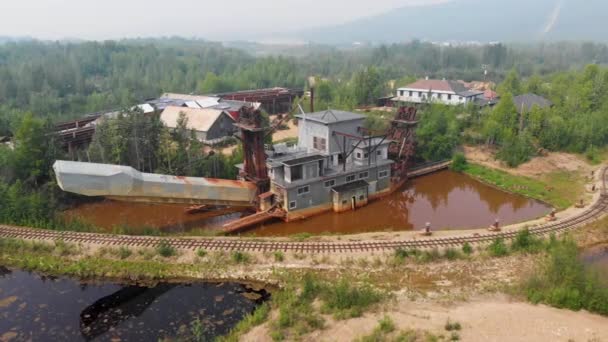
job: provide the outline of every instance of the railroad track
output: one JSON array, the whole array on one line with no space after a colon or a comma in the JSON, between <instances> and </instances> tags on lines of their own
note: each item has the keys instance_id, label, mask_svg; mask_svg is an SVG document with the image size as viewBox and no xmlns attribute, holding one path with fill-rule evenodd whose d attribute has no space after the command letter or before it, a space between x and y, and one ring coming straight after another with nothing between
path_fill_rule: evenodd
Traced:
<instances>
[{"instance_id":1,"label":"railroad track","mask_svg":"<svg viewBox=\"0 0 608 342\"><path fill-rule=\"evenodd\" d=\"M318 254L384 251L389 251L399 249L421 249L455 247L461 246L467 243L474 245L489 243L499 238L510 240L517 236L518 231L501 232L480 234L469 236L437 238L424 238L395 241L328 242L259 241L215 238L196 239L192 238L171 238L140 236L124 236L105 234L70 232L64 232L12 226L0 225L0 237L27 240L54 241L59 240L72 243L93 244L114 247L156 247L162 242L182 250L197 250L202 249L212 251L287 252ZM608 195L606 189L606 180L608 173L608 168L603 168L602 173L603 184L600 199L584 212L579 215L560 221L530 228L530 233L537 236L542 236L564 233L592 222L602 217L608 210Z\"/></svg>"}]
</instances>

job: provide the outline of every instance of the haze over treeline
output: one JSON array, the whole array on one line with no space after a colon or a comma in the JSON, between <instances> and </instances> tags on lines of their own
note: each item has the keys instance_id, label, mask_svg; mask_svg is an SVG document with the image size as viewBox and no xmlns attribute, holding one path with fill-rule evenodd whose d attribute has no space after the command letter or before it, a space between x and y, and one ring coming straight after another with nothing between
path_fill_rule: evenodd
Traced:
<instances>
[{"instance_id":1,"label":"haze over treeline","mask_svg":"<svg viewBox=\"0 0 608 342\"><path fill-rule=\"evenodd\" d=\"M107 1L95 3L72 0L36 2L32 0L0 3L0 35L46 39L91 39L98 40L143 37L179 36L226 41L242 40L272 42L310 42L336 44L349 44L355 42L403 42L415 39L438 41L524 42L574 40L606 41L608 29L604 22L608 7L608 2L601 0L534 0L378 0L371 5L366 2L341 0L281 1L263 0L255 1L235 0L227 7L225 3L177 0L169 4L157 0Z\"/></svg>"}]
</instances>

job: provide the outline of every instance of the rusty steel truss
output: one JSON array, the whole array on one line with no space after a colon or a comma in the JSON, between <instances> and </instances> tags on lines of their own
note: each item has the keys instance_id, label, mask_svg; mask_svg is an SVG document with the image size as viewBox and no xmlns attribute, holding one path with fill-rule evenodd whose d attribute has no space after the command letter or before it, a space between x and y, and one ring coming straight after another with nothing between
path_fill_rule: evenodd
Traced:
<instances>
[{"instance_id":1,"label":"rusty steel truss","mask_svg":"<svg viewBox=\"0 0 608 342\"><path fill-rule=\"evenodd\" d=\"M392 167L392 184L402 184L408 179L408 170L411 166L415 155L416 145L416 128L418 123L417 118L417 109L414 107L400 107L395 117L391 122L387 132L388 139L392 142L389 146L389 158L395 162Z\"/></svg>"}]
</instances>

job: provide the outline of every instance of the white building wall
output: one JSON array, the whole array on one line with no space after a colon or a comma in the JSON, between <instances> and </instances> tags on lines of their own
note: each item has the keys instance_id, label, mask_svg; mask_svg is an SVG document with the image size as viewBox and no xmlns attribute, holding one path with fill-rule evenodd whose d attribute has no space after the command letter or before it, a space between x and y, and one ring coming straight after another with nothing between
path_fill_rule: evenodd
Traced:
<instances>
[{"instance_id":1,"label":"white building wall","mask_svg":"<svg viewBox=\"0 0 608 342\"><path fill-rule=\"evenodd\" d=\"M431 96L430 100L436 102L448 105L459 105L468 103L473 101L477 98L483 98L483 94L473 97L466 98L456 94L454 92L436 91L429 92ZM428 90L408 88L399 88L397 93L399 101L415 103L424 103L429 102L428 96L429 94ZM410 92L412 92L412 96L410 96Z\"/></svg>"}]
</instances>

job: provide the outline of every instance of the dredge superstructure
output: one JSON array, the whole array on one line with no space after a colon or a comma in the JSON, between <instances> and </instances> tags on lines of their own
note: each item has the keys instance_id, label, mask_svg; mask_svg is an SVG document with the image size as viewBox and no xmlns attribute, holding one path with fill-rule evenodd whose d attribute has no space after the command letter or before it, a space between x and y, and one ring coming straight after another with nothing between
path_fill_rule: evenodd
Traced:
<instances>
[{"instance_id":1,"label":"dredge superstructure","mask_svg":"<svg viewBox=\"0 0 608 342\"><path fill-rule=\"evenodd\" d=\"M344 212L365 206L370 201L392 193L406 182L415 150L416 109L403 107L390 122L387 131L375 132L365 128L366 115L334 110L297 115L299 135L298 143L293 146L282 144L268 146L263 143L274 128L263 127L261 113L251 108L243 109L237 126L244 151L244 163L239 165L239 180L182 177L141 173L129 167L122 166L61 161L57 161L54 167L59 186L65 191L91 196L101 196L119 200L155 203L173 203L214 206L253 207L257 213L226 225L226 231L235 231L274 218L280 218L286 221L301 219L327 211Z\"/></svg>"}]
</instances>

